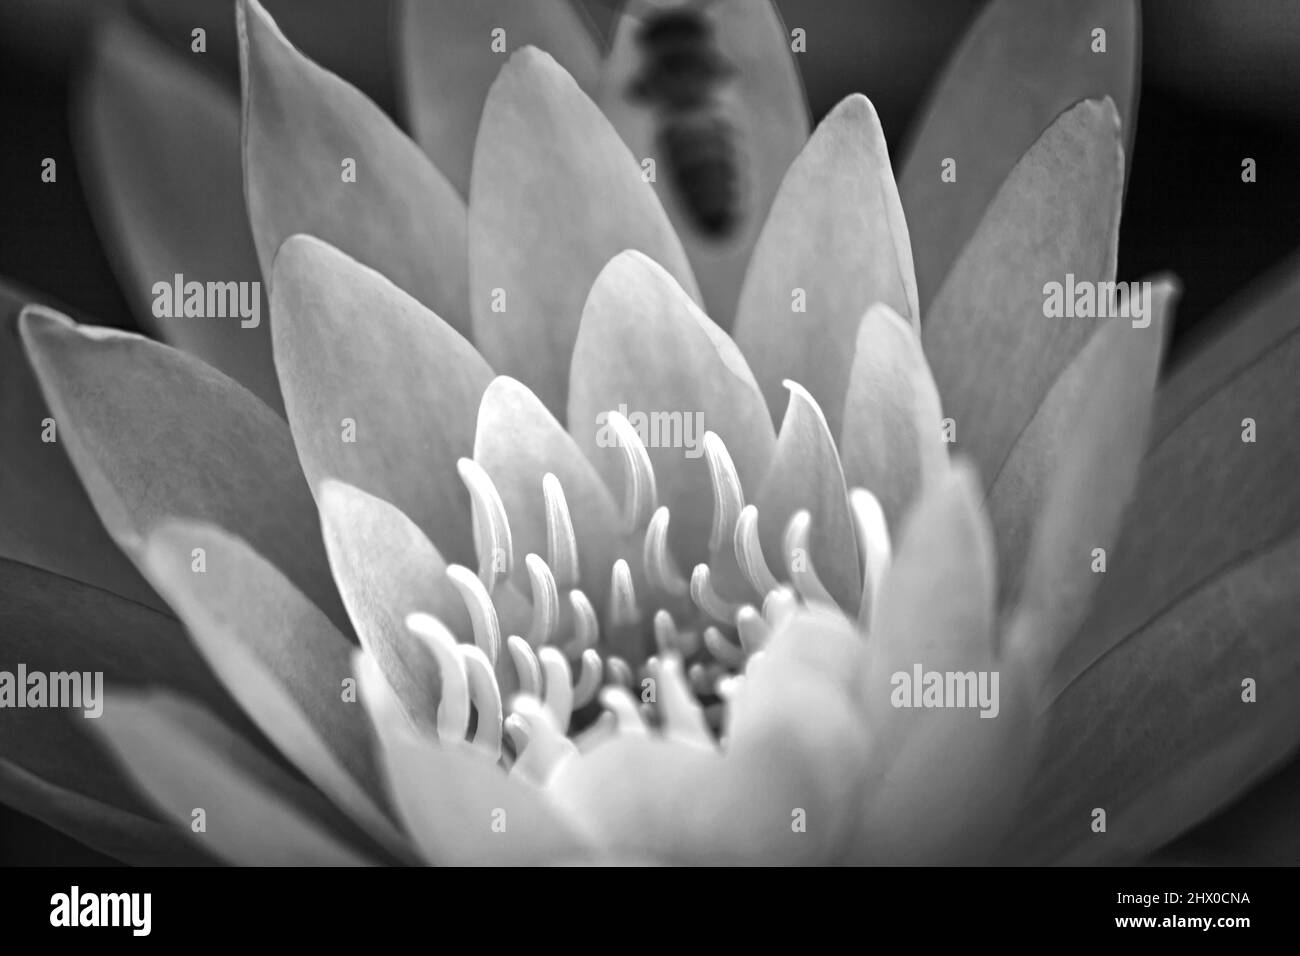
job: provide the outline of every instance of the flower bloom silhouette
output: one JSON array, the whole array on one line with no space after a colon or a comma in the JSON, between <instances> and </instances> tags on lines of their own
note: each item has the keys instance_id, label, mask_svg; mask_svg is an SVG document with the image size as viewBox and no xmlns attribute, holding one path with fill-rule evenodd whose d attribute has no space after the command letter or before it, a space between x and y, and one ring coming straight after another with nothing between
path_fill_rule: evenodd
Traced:
<instances>
[{"instance_id":1,"label":"flower bloom silhouette","mask_svg":"<svg viewBox=\"0 0 1300 956\"><path fill-rule=\"evenodd\" d=\"M1151 280L1144 323L1043 310L1046 283L1114 283L1127 119L1133 114L1136 13L1129 3L992 3L955 54L919 127L898 186L871 102L850 95L811 131L787 32L769 4L727 0L709 9L736 77L725 102L738 132L742 223L723 243L702 234L653 168L654 122L623 93L637 66L636 17L624 16L604 57L567 4L407 4L401 30L409 117L423 152L358 92L299 53L255 0L239 0L242 111L237 119L201 80L180 72L165 104L151 91L175 64L121 25L104 32L80 121L101 230L118 237L124 287L144 316L154 283L191 278L265 282L269 323L152 316L162 344L26 305L17 324L26 357L4 342L16 490L11 653L107 669L118 684L90 738L37 713L4 737L0 795L94 846L137 860L185 859L194 849L234 863L864 862L1125 861L1146 855L1226 802L1294 747L1297 653L1283 632L1298 603L1294 496L1252 513L1236 488L1264 497L1297 463L1293 417L1294 283L1171 377L1153 402L1177 282ZM211 185L234 177L220 146L239 139L247 217L218 189L197 198L157 171L196 162ZM673 415L703 422L697 454L673 438ZM92 520L41 530L38 504ZM1244 418L1272 431L1271 445L1243 443ZM195 239L194 209L213 222L216 240ZM498 27L512 53L488 45Z\"/></svg>"}]
</instances>

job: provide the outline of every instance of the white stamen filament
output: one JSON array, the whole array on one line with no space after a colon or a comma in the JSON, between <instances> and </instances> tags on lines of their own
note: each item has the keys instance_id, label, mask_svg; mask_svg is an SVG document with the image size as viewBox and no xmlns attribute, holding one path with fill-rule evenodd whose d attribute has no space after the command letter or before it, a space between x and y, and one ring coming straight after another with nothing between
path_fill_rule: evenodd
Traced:
<instances>
[{"instance_id":1,"label":"white stamen filament","mask_svg":"<svg viewBox=\"0 0 1300 956\"><path fill-rule=\"evenodd\" d=\"M519 681L520 693L540 696L542 692L542 674L540 664L531 646L523 638L512 634L507 641L507 649L514 664Z\"/></svg>"},{"instance_id":2,"label":"white stamen filament","mask_svg":"<svg viewBox=\"0 0 1300 956\"><path fill-rule=\"evenodd\" d=\"M470 496L472 505L472 525L475 547L479 565L478 576L489 593L493 592L500 579L509 575L513 569L513 548L510 527L505 507L499 493L487 472L476 462L468 458L460 458L457 463L458 472Z\"/></svg>"},{"instance_id":3,"label":"white stamen filament","mask_svg":"<svg viewBox=\"0 0 1300 956\"><path fill-rule=\"evenodd\" d=\"M703 439L703 446L711 478L713 494L713 515L709 543L710 555L717 555L724 546L733 542L736 524L744 505L741 483L733 461L721 439L713 431L707 431Z\"/></svg>"},{"instance_id":4,"label":"white stamen filament","mask_svg":"<svg viewBox=\"0 0 1300 956\"><path fill-rule=\"evenodd\" d=\"M557 583L545 561L535 554L529 553L525 558L525 565L530 582L532 598L532 622L527 636L528 642L536 648L554 639L559 623L559 597Z\"/></svg>"},{"instance_id":5,"label":"white stamen filament","mask_svg":"<svg viewBox=\"0 0 1300 956\"><path fill-rule=\"evenodd\" d=\"M475 642L495 667L500 651L501 636L499 622L494 604L483 582L466 568L460 565L450 565L446 571L447 577L456 588L465 604L471 621Z\"/></svg>"},{"instance_id":6,"label":"white stamen filament","mask_svg":"<svg viewBox=\"0 0 1300 956\"><path fill-rule=\"evenodd\" d=\"M793 515L787 524L783 540L783 548L791 580L800 596L807 603L819 602L835 606L835 601L817 575L812 561L810 545L811 515L807 510L800 510Z\"/></svg>"},{"instance_id":7,"label":"white stamen filament","mask_svg":"<svg viewBox=\"0 0 1300 956\"><path fill-rule=\"evenodd\" d=\"M465 740L468 729L470 702L468 679L455 637L436 617L419 612L407 615L406 627L432 652L438 665L441 683L441 693L437 711L437 729L440 740L461 742Z\"/></svg>"},{"instance_id":8,"label":"white stamen filament","mask_svg":"<svg viewBox=\"0 0 1300 956\"><path fill-rule=\"evenodd\" d=\"M617 443L623 450L624 478L623 520L625 530L630 533L644 527L657 506L657 495L656 480L648 452L635 429L622 414L616 411L609 411L607 420L616 437Z\"/></svg>"},{"instance_id":9,"label":"white stamen filament","mask_svg":"<svg viewBox=\"0 0 1300 956\"><path fill-rule=\"evenodd\" d=\"M669 509L661 505L653 514L647 527L643 549L643 561L646 579L651 588L672 596L682 596L688 591L689 584L678 568L668 549L667 536L670 517Z\"/></svg>"},{"instance_id":10,"label":"white stamen filament","mask_svg":"<svg viewBox=\"0 0 1300 956\"><path fill-rule=\"evenodd\" d=\"M499 686L491 665L486 656L476 645L458 644L457 649L462 659L468 683L469 694L477 715L477 721L472 743L491 757L494 761L499 757L503 730L503 710Z\"/></svg>"},{"instance_id":11,"label":"white stamen filament","mask_svg":"<svg viewBox=\"0 0 1300 956\"><path fill-rule=\"evenodd\" d=\"M553 473L546 473L542 482L547 528L547 562L559 587L571 588L580 585L580 569L577 543L570 513L561 483Z\"/></svg>"}]
</instances>

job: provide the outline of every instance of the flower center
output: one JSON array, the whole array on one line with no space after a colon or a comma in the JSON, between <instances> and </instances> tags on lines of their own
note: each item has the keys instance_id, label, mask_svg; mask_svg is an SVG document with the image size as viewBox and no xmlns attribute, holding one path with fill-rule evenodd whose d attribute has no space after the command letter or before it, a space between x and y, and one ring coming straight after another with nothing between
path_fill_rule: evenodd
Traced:
<instances>
[{"instance_id":1,"label":"flower center","mask_svg":"<svg viewBox=\"0 0 1300 956\"><path fill-rule=\"evenodd\" d=\"M459 461L459 473L471 497L478 572L454 564L446 572L467 606L481 662L465 666L465 695L473 705L474 741L519 762L530 753L543 765L565 749L556 742L571 734L578 744L615 726L643 728L684 720L687 704L699 711L713 738L722 733L725 703L749 657L760 652L774 630L800 603L836 605L809 559L811 516L805 509L790 516L781 541L787 579L777 578L760 545L758 509L744 501L740 478L722 439L710 430L702 440L714 495L707 561L697 564L687 578L679 569L668 547L670 508L659 504L655 475L648 452L636 430L622 414L612 410L607 417L622 452L624 482L621 518L630 557L619 557L608 569L582 567L571 515L561 482L550 472L541 480L547 531L547 555L527 554L524 561L530 593L524 596L514 583L510 522L502 498L485 470L470 458ZM890 548L880 504L860 488L849 497L867 575L863 608L847 613L866 614ZM609 574L603 621L582 583ZM499 717L503 692L517 689L504 722ZM506 737L491 741L491 708ZM412 629L421 632L423 615L413 615ZM453 725L463 727L458 704ZM511 632L502 645L502 622Z\"/></svg>"}]
</instances>

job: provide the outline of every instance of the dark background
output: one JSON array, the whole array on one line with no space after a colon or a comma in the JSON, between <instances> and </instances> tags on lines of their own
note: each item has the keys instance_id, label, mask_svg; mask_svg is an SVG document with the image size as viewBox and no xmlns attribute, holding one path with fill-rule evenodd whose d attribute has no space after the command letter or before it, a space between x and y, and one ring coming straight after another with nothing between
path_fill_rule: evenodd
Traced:
<instances>
[{"instance_id":1,"label":"dark background","mask_svg":"<svg viewBox=\"0 0 1300 956\"><path fill-rule=\"evenodd\" d=\"M1300 247L1300 56L1300 0L1144 0L1141 100L1119 251L1119 278L1130 279L1169 269L1184 282L1170 359L1176 362L1190 340L1212 332L1226 319L1214 310ZM69 92L78 75L90 23L98 16L130 15L149 25L159 36L188 53L191 28L206 27L209 51L200 63L236 92L237 61L231 0L0 0L0 275L46 292L104 325L135 327L93 226L76 169L69 131ZM843 95L860 90L873 100L895 155L929 84L981 3L977 0L777 0L788 24L807 29L809 50L799 59L814 118L822 117ZM394 66L389 57L388 0L262 0L296 45L395 114ZM1290 812L1285 799L1300 782L1300 765L1293 765L1271 784L1175 846L1167 857L1176 860L1240 848L1244 825L1262 816ZM78 863L111 862L27 818L0 807L0 863ZM58 186L41 185L38 174L42 156L58 158ZM1248 155L1258 161L1257 183L1241 183L1241 160ZM611 18L607 0L584 0L599 25ZM1255 846L1256 856L1281 850Z\"/></svg>"}]
</instances>

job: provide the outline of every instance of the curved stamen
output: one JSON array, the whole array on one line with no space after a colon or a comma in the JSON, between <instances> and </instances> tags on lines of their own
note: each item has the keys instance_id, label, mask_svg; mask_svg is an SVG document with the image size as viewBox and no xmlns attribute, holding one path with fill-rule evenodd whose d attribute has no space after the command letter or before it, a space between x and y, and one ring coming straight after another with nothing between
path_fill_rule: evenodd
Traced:
<instances>
[{"instance_id":1,"label":"curved stamen","mask_svg":"<svg viewBox=\"0 0 1300 956\"><path fill-rule=\"evenodd\" d=\"M738 647L726 638L718 628L711 626L704 630L703 639L706 648L713 657L727 668L734 670L744 667L746 656L742 648Z\"/></svg>"},{"instance_id":2,"label":"curved stamen","mask_svg":"<svg viewBox=\"0 0 1300 956\"><path fill-rule=\"evenodd\" d=\"M501 695L492 666L487 657L476 645L458 644L457 649L462 659L467 677L470 697L476 712L477 720L472 744L492 757L494 761L499 757L503 730L503 712Z\"/></svg>"},{"instance_id":3,"label":"curved stamen","mask_svg":"<svg viewBox=\"0 0 1300 956\"><path fill-rule=\"evenodd\" d=\"M739 514L735 528L734 541L737 563L744 577L759 595L764 595L778 586L779 582L768 566L763 553L758 533L758 510L753 504L744 507Z\"/></svg>"},{"instance_id":4,"label":"curved stamen","mask_svg":"<svg viewBox=\"0 0 1300 956\"><path fill-rule=\"evenodd\" d=\"M438 665L441 679L441 693L437 711L437 726L439 739L446 741L464 742L468 728L470 700L467 674L454 637L438 619L426 613L417 612L407 615L405 625L432 653Z\"/></svg>"},{"instance_id":5,"label":"curved stamen","mask_svg":"<svg viewBox=\"0 0 1300 956\"><path fill-rule=\"evenodd\" d=\"M573 638L565 645L566 652L574 658L588 649L596 647L599 637L599 626L597 614L592 604L583 591L575 589L569 592L569 600L573 614Z\"/></svg>"},{"instance_id":6,"label":"curved stamen","mask_svg":"<svg viewBox=\"0 0 1300 956\"><path fill-rule=\"evenodd\" d=\"M479 565L478 576L490 594L501 578L509 575L513 569L513 547L507 512L499 493L487 472L476 462L469 458L460 458L457 463L458 472L471 498L473 536Z\"/></svg>"},{"instance_id":7,"label":"curved stamen","mask_svg":"<svg viewBox=\"0 0 1300 956\"><path fill-rule=\"evenodd\" d=\"M740 514L744 507L743 493L739 477L733 461L720 437L712 431L706 431L703 440L703 446L711 478L713 494L713 513L709 544L710 554L716 554L728 543L733 541L735 527Z\"/></svg>"},{"instance_id":8,"label":"curved stamen","mask_svg":"<svg viewBox=\"0 0 1300 956\"><path fill-rule=\"evenodd\" d=\"M610 683L620 685L626 688L634 687L634 675L630 667L625 660L617 656L609 656L604 663Z\"/></svg>"},{"instance_id":9,"label":"curved stamen","mask_svg":"<svg viewBox=\"0 0 1300 956\"><path fill-rule=\"evenodd\" d=\"M736 616L736 626L741 645L747 654L752 654L762 649L771 636L771 629L758 611L752 605L745 605L738 610Z\"/></svg>"},{"instance_id":10,"label":"curved stamen","mask_svg":"<svg viewBox=\"0 0 1300 956\"><path fill-rule=\"evenodd\" d=\"M588 705L594 698L601 685L603 674L603 663L598 652L594 649L588 648L581 653L579 676L573 692L574 698L573 709L580 709Z\"/></svg>"},{"instance_id":11,"label":"curved stamen","mask_svg":"<svg viewBox=\"0 0 1300 956\"><path fill-rule=\"evenodd\" d=\"M611 571L611 591L609 611L609 622L611 629L633 625L640 621L641 613L636 602L636 596L630 567L625 559L620 558L614 562Z\"/></svg>"},{"instance_id":12,"label":"curved stamen","mask_svg":"<svg viewBox=\"0 0 1300 956\"><path fill-rule=\"evenodd\" d=\"M892 548L888 529L883 510L877 498L866 489L856 488L850 492L850 506L852 511L859 550L863 558L864 576L863 595L857 622L865 630L869 630L871 617L878 602L879 592L883 579L892 559Z\"/></svg>"},{"instance_id":13,"label":"curved stamen","mask_svg":"<svg viewBox=\"0 0 1300 956\"><path fill-rule=\"evenodd\" d=\"M653 617L653 625L655 644L660 653L666 653L676 649L678 632L671 613L664 609L659 609Z\"/></svg>"},{"instance_id":14,"label":"curved stamen","mask_svg":"<svg viewBox=\"0 0 1300 956\"><path fill-rule=\"evenodd\" d=\"M559 587L575 587L580 581L580 569L577 543L570 513L561 483L554 474L548 472L543 477L542 484L545 503L547 534L547 562Z\"/></svg>"},{"instance_id":15,"label":"curved stamen","mask_svg":"<svg viewBox=\"0 0 1300 956\"><path fill-rule=\"evenodd\" d=\"M447 577L456 588L466 606L471 622L476 645L484 652L495 667L499 655L501 639L500 626L495 607L484 583L466 568L460 565L450 565L446 570Z\"/></svg>"},{"instance_id":16,"label":"curved stamen","mask_svg":"<svg viewBox=\"0 0 1300 956\"><path fill-rule=\"evenodd\" d=\"M561 761L576 752L576 748L564 735L551 712L535 696L521 695L512 700L512 713L505 723L506 729L515 745L518 756L511 771L539 786L544 785Z\"/></svg>"},{"instance_id":17,"label":"curved stamen","mask_svg":"<svg viewBox=\"0 0 1300 956\"><path fill-rule=\"evenodd\" d=\"M667 547L667 535L670 517L669 509L664 505L655 510L646 529L643 551L643 561L647 582L654 589L676 597L687 593L689 584L678 568Z\"/></svg>"},{"instance_id":18,"label":"curved stamen","mask_svg":"<svg viewBox=\"0 0 1300 956\"><path fill-rule=\"evenodd\" d=\"M687 677L693 691L699 698L712 693L713 684L715 679L702 662L696 662L691 664L687 670Z\"/></svg>"},{"instance_id":19,"label":"curved stamen","mask_svg":"<svg viewBox=\"0 0 1300 956\"><path fill-rule=\"evenodd\" d=\"M668 737L687 744L703 746L712 749L713 744L703 713L689 689L684 678L681 659L674 653L666 654L654 670L658 686L658 700L664 731Z\"/></svg>"},{"instance_id":20,"label":"curved stamen","mask_svg":"<svg viewBox=\"0 0 1300 956\"><path fill-rule=\"evenodd\" d=\"M530 582L532 597L532 622L526 640L535 647L548 643L554 638L559 622L559 597L557 583L548 566L537 554L529 553L525 558L525 565Z\"/></svg>"},{"instance_id":21,"label":"curved stamen","mask_svg":"<svg viewBox=\"0 0 1300 956\"><path fill-rule=\"evenodd\" d=\"M785 622L798 608L798 598L791 587L782 585L768 593L764 599L762 609L762 616L772 630L780 628Z\"/></svg>"},{"instance_id":22,"label":"curved stamen","mask_svg":"<svg viewBox=\"0 0 1300 956\"><path fill-rule=\"evenodd\" d=\"M724 599L716 593L712 585L710 567L703 563L696 566L692 575L690 588L692 600L702 610L717 621L729 624L733 619L738 606Z\"/></svg>"},{"instance_id":23,"label":"curved stamen","mask_svg":"<svg viewBox=\"0 0 1300 956\"><path fill-rule=\"evenodd\" d=\"M836 606L835 601L817 575L812 562L810 547L811 515L807 510L800 510L791 517L787 525L783 539L783 547L791 580L799 594L807 604L815 602Z\"/></svg>"},{"instance_id":24,"label":"curved stamen","mask_svg":"<svg viewBox=\"0 0 1300 956\"><path fill-rule=\"evenodd\" d=\"M551 647L544 647L539 651L538 657L544 677L543 703L554 717L561 734L567 731L572 714L574 698L571 669L566 658L558 649Z\"/></svg>"},{"instance_id":25,"label":"curved stamen","mask_svg":"<svg viewBox=\"0 0 1300 956\"><path fill-rule=\"evenodd\" d=\"M507 639L507 648L517 672L521 694L530 694L541 697L543 682L540 664L531 646L519 636L513 635Z\"/></svg>"},{"instance_id":26,"label":"curved stamen","mask_svg":"<svg viewBox=\"0 0 1300 956\"><path fill-rule=\"evenodd\" d=\"M646 734L648 731L637 701L624 686L608 686L600 692L600 702L614 717L617 723L618 732L625 733Z\"/></svg>"},{"instance_id":27,"label":"curved stamen","mask_svg":"<svg viewBox=\"0 0 1300 956\"><path fill-rule=\"evenodd\" d=\"M607 420L615 435L618 445L623 449L624 477L623 519L626 531L632 532L644 526L657 506L657 491L655 477L648 452L636 431L627 419L618 411L609 411Z\"/></svg>"}]
</instances>

